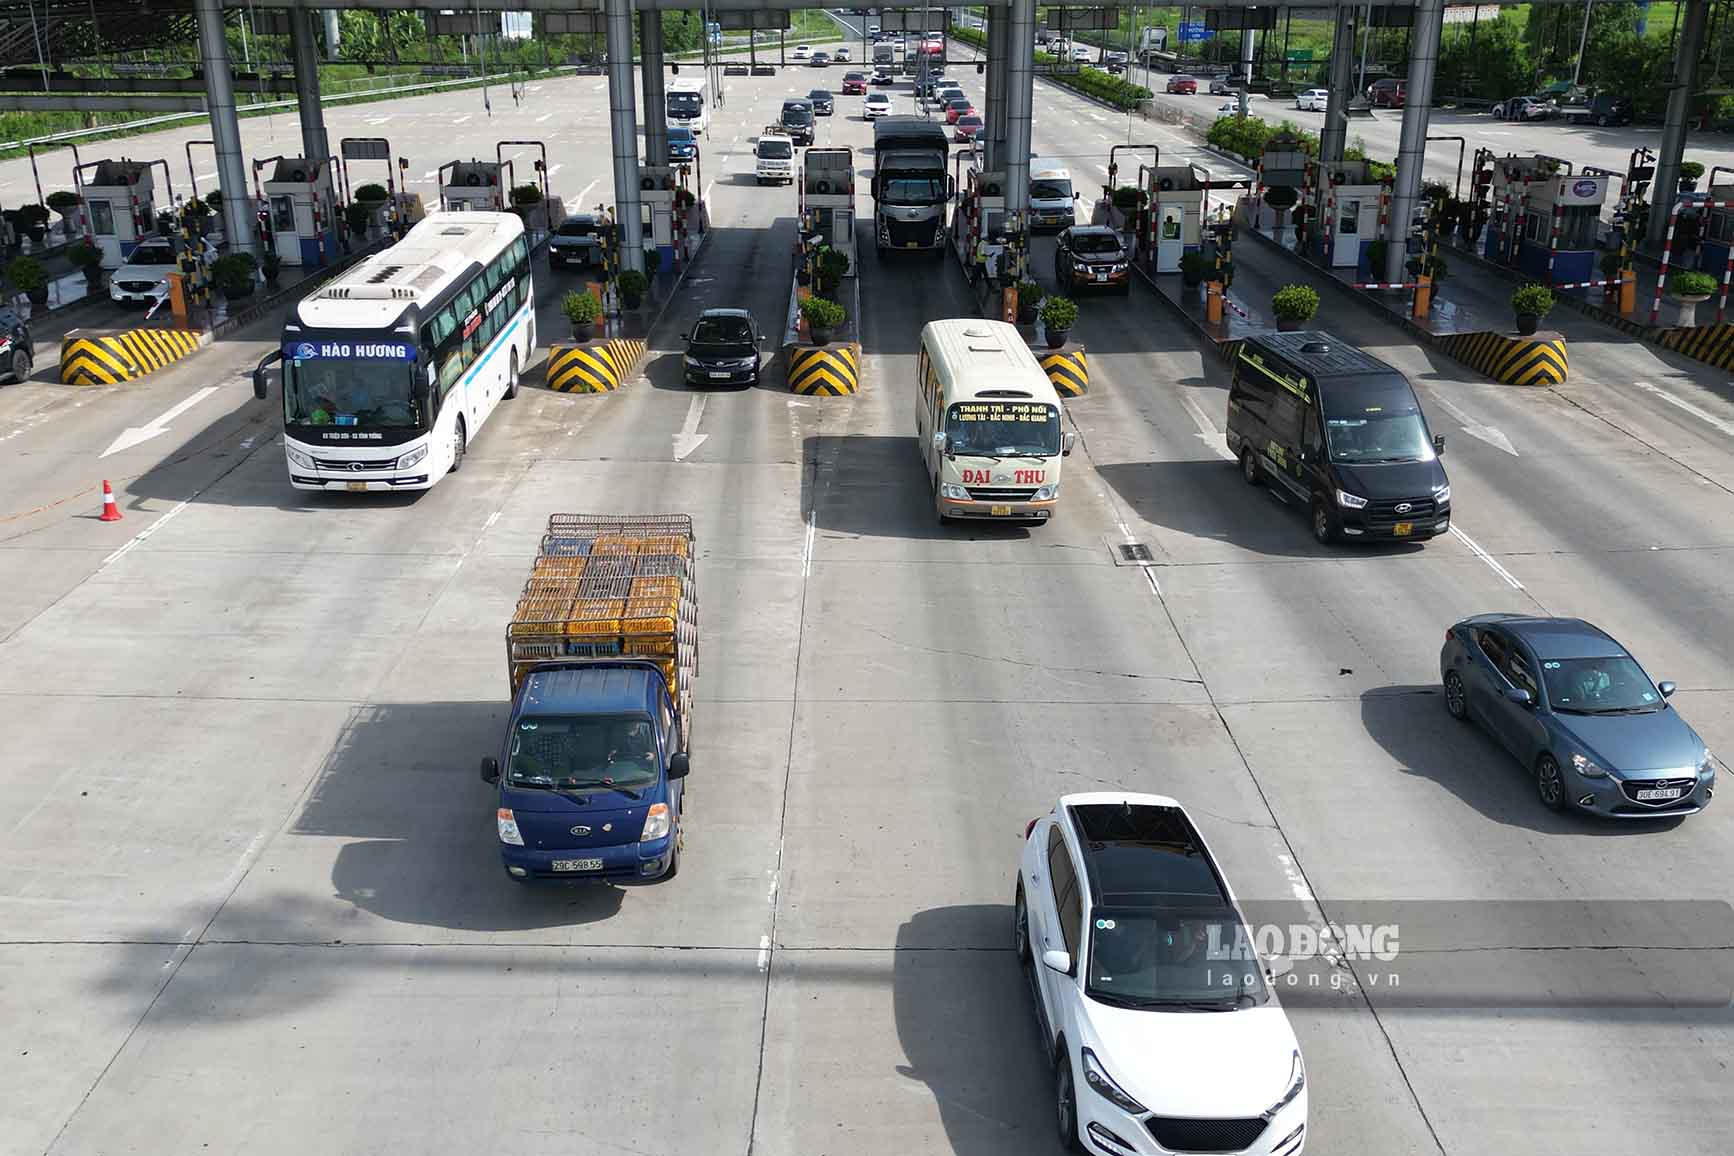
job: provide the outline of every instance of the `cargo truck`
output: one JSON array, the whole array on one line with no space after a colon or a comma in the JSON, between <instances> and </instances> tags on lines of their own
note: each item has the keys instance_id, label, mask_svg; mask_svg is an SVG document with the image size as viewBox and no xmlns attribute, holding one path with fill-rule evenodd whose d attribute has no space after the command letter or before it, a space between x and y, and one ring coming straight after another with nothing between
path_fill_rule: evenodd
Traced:
<instances>
[{"instance_id":1,"label":"cargo truck","mask_svg":"<svg viewBox=\"0 0 1734 1156\"><path fill-rule=\"evenodd\" d=\"M481 778L497 788L497 833L503 868L516 881L599 879L618 881L668 879L677 873L682 842L684 785L689 766L691 684L696 672L696 580L691 519L684 515L616 516L553 514L505 636L512 704L499 754L482 759Z\"/></svg>"},{"instance_id":2,"label":"cargo truck","mask_svg":"<svg viewBox=\"0 0 1734 1156\"><path fill-rule=\"evenodd\" d=\"M946 206L952 191L947 166L950 148L943 125L915 116L891 116L874 122L875 162L872 189L875 202L876 249L927 250L942 254L945 246Z\"/></svg>"}]
</instances>

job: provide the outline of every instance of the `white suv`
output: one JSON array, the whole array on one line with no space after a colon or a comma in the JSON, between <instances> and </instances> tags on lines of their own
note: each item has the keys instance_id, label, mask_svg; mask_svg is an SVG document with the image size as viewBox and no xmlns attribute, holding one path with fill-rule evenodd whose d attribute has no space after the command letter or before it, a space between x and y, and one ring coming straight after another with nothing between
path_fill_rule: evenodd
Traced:
<instances>
[{"instance_id":1,"label":"white suv","mask_svg":"<svg viewBox=\"0 0 1734 1156\"><path fill-rule=\"evenodd\" d=\"M1297 95L1295 107L1300 110L1323 112L1327 111L1329 96L1328 90L1323 88L1316 88L1303 91Z\"/></svg>"},{"instance_id":2,"label":"white suv","mask_svg":"<svg viewBox=\"0 0 1734 1156\"><path fill-rule=\"evenodd\" d=\"M1047 1052L1056 1069L1054 1101L1060 1137L1068 1149L1115 1155L1181 1152L1249 1153L1258 1156L1299 1156L1306 1140L1307 1098L1304 1063L1290 1024L1266 981L1272 977L1254 953L1235 951L1251 943L1235 899L1194 825L1179 803L1167 797L1116 792L1069 795L1028 827L1015 895L1015 947L1031 984Z\"/></svg>"}]
</instances>

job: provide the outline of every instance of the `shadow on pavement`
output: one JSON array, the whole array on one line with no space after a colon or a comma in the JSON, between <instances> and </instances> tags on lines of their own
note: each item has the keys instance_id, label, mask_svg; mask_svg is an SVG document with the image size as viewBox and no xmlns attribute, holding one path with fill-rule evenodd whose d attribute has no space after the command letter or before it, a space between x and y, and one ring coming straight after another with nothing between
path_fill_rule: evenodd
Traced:
<instances>
[{"instance_id":1,"label":"shadow on pavement","mask_svg":"<svg viewBox=\"0 0 1734 1156\"><path fill-rule=\"evenodd\" d=\"M894 970L893 1002L899 1041L908 1063L897 1068L902 1077L925 1084L937 1103L951 1152L961 1156L1007 1156L1012 1153L1059 1151L1050 1107L1050 1070L1045 1061L1029 987L1012 948L1012 907L1008 904L944 907L918 912L899 928ZM970 929L990 927L1000 943L995 947L959 948L960 940L979 940Z\"/></svg>"},{"instance_id":2,"label":"shadow on pavement","mask_svg":"<svg viewBox=\"0 0 1734 1156\"><path fill-rule=\"evenodd\" d=\"M919 539L998 540L1028 538L1035 527L1014 523L968 523L940 525L935 511L931 489L913 436L839 436L817 435L803 439L802 508L812 510L815 524L822 530L856 536Z\"/></svg>"}]
</instances>

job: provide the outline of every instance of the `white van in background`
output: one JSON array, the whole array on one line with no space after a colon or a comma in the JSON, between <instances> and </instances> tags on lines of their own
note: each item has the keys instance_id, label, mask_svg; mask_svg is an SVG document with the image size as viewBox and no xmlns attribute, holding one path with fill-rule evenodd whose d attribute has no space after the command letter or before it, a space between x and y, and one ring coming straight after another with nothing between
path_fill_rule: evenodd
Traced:
<instances>
[{"instance_id":1,"label":"white van in background","mask_svg":"<svg viewBox=\"0 0 1734 1156\"><path fill-rule=\"evenodd\" d=\"M1073 188L1071 176L1067 168L1033 158L1030 167L1029 197L1030 223L1033 228L1052 228L1062 230L1076 224L1075 205L1079 195Z\"/></svg>"}]
</instances>

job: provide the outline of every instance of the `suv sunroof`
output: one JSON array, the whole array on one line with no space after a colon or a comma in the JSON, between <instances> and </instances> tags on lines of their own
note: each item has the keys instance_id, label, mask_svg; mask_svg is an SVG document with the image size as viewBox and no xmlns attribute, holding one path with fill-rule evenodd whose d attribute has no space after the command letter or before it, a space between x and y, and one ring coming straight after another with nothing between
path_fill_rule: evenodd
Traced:
<instances>
[{"instance_id":1,"label":"suv sunroof","mask_svg":"<svg viewBox=\"0 0 1734 1156\"><path fill-rule=\"evenodd\" d=\"M1228 895L1206 855L1199 835L1179 808L1120 803L1078 805L1067 808L1084 854L1084 865L1095 904L1118 906L1145 904L1163 906L1204 902L1225 905Z\"/></svg>"}]
</instances>

